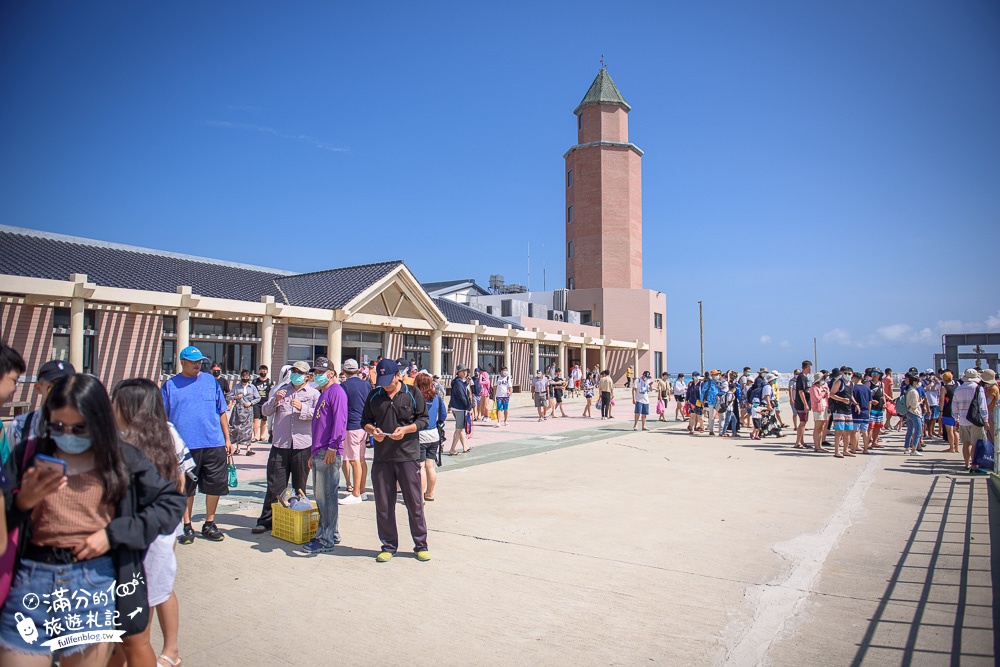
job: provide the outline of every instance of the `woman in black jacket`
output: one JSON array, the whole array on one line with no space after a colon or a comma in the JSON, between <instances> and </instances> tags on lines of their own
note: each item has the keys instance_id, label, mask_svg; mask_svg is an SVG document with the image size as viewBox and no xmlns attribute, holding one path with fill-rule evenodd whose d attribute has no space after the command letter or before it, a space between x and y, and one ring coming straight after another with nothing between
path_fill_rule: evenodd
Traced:
<instances>
[{"instance_id":1,"label":"woman in black jacket","mask_svg":"<svg viewBox=\"0 0 1000 667\"><path fill-rule=\"evenodd\" d=\"M6 472L10 480L19 480L19 488L8 495L7 525L20 531L13 581L0 616L0 662L48 665L54 648L63 666L105 665L115 638L144 631L150 617L146 596L143 556L149 544L160 534L172 531L181 519L185 500L174 485L162 478L142 452L121 441L106 390L96 377L78 374L54 382L43 408L44 437L19 444L8 460ZM147 656L138 656L133 664L155 666L155 657L150 646Z\"/></svg>"}]
</instances>

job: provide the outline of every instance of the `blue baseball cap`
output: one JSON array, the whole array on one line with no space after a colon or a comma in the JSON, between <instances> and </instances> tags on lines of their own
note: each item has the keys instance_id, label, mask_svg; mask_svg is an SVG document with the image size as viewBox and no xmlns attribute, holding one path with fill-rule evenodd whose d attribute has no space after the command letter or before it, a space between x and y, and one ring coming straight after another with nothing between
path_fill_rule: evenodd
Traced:
<instances>
[{"instance_id":1,"label":"blue baseball cap","mask_svg":"<svg viewBox=\"0 0 1000 667\"><path fill-rule=\"evenodd\" d=\"M399 364L395 361L391 359L384 359L376 365L376 386L380 386L384 387L390 385L399 371Z\"/></svg>"},{"instance_id":2,"label":"blue baseball cap","mask_svg":"<svg viewBox=\"0 0 1000 667\"><path fill-rule=\"evenodd\" d=\"M200 361L209 359L200 351L200 349L194 346L188 346L181 350L179 357L181 360L196 361Z\"/></svg>"}]
</instances>

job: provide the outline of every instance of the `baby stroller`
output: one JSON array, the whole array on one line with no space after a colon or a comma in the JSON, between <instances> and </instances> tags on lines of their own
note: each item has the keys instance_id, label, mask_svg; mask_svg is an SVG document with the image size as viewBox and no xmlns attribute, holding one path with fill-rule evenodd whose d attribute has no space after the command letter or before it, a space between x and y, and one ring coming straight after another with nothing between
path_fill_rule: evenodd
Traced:
<instances>
[{"instance_id":1,"label":"baby stroller","mask_svg":"<svg viewBox=\"0 0 1000 667\"><path fill-rule=\"evenodd\" d=\"M760 434L762 438L768 436L781 437L782 433L780 425L773 411L762 414L761 419L761 427Z\"/></svg>"}]
</instances>

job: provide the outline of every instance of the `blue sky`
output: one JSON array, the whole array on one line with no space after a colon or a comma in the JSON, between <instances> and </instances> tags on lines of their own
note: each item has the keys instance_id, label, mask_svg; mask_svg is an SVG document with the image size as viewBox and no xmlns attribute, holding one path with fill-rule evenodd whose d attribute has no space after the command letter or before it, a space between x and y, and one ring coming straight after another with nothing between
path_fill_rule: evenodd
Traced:
<instances>
[{"instance_id":1,"label":"blue sky","mask_svg":"<svg viewBox=\"0 0 1000 667\"><path fill-rule=\"evenodd\" d=\"M706 363L710 366L766 365L788 371L819 343L821 364L928 366L945 330L1000 329L996 279L974 283L971 277L995 271L1000 231L1000 5L986 1L828 2L469 3L5 3L0 12L0 220L7 224L301 271L402 257L422 281L502 273L511 282L525 282L527 241L531 241L532 288L561 286L563 278L563 153L576 141L573 111L599 69L600 54L630 106L630 137L643 151L645 285L668 295L668 366L675 371L697 367L699 299L705 303Z\"/></svg>"}]
</instances>

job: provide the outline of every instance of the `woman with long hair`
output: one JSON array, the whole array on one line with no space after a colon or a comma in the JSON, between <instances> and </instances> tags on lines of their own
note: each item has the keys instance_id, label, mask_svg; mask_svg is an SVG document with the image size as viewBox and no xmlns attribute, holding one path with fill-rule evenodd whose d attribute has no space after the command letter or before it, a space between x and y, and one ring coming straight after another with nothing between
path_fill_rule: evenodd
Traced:
<instances>
[{"instance_id":1,"label":"woman with long hair","mask_svg":"<svg viewBox=\"0 0 1000 667\"><path fill-rule=\"evenodd\" d=\"M44 428L42 438L25 440L12 454L6 469L20 485L7 514L8 524L20 530L14 579L0 618L0 665L49 665L56 652L63 667L106 664L114 643L66 643L66 647L53 651L42 642L80 632L100 630L130 636L144 632L150 620L142 557L158 534L173 532L182 517L185 501L174 485L162 479L146 456L121 440L107 392L99 380L89 375L77 374L55 380L43 407ZM156 658L148 644L129 664L135 666L154 667ZM28 619L45 639L29 643L20 635ZM48 598L51 605L32 603L44 595L63 597L61 602ZM85 601L86 613L73 612ZM115 595L94 595L110 589Z\"/></svg>"},{"instance_id":2,"label":"woman with long hair","mask_svg":"<svg viewBox=\"0 0 1000 667\"><path fill-rule=\"evenodd\" d=\"M416 377L414 382L416 389L422 393L426 402L428 417L428 428L419 432L421 455L421 479L424 501L433 501L436 482L436 467L439 456L439 451L443 444L443 426L447 417L447 410L443 400L437 393L435 389L433 379L429 374L421 372Z\"/></svg>"},{"instance_id":3,"label":"woman with long hair","mask_svg":"<svg viewBox=\"0 0 1000 667\"><path fill-rule=\"evenodd\" d=\"M168 422L160 390L152 381L142 378L121 381L113 390L113 407L116 421L126 442L130 443L146 456L163 479L175 485L180 493L183 489L181 465L186 448L180 437ZM181 527L179 522L172 533L157 536L149 548L144 559L149 607L155 609L163 637L163 648L157 660L163 664L173 666L181 664L178 645L179 623L179 605L173 589L177 566L175 553L176 539ZM112 660L112 664L133 663L138 647L143 651L150 643L150 623L143 632L126 638L123 643L124 655L121 661Z\"/></svg>"}]
</instances>

